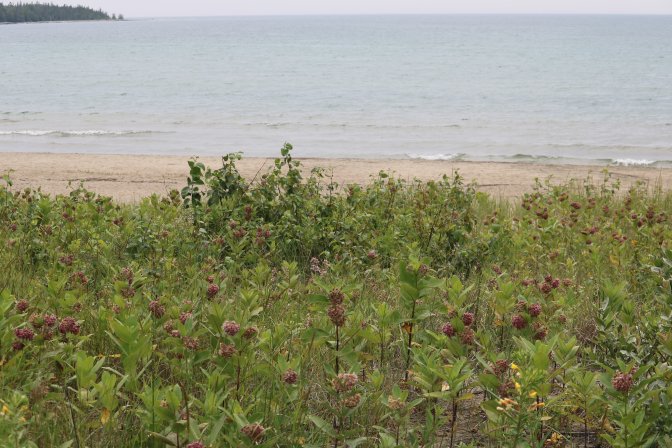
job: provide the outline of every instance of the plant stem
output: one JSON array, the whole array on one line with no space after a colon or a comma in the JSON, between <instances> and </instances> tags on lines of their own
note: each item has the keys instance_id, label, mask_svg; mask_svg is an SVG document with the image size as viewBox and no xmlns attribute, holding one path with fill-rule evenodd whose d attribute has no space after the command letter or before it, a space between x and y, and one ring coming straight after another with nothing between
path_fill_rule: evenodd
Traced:
<instances>
[{"instance_id":1,"label":"plant stem","mask_svg":"<svg viewBox=\"0 0 672 448\"><path fill-rule=\"evenodd\" d=\"M413 325L411 322L410 326L408 338L407 352L405 368L405 381L408 381L409 377L409 371L410 363L411 351L413 332Z\"/></svg>"},{"instance_id":2,"label":"plant stem","mask_svg":"<svg viewBox=\"0 0 672 448\"><path fill-rule=\"evenodd\" d=\"M70 411L70 414L72 422L73 431L75 438L75 447L80 448L81 446L77 426L72 403L69 392L68 393L67 380L65 386L65 394L67 398Z\"/></svg>"},{"instance_id":3,"label":"plant stem","mask_svg":"<svg viewBox=\"0 0 672 448\"><path fill-rule=\"evenodd\" d=\"M587 396L585 397L584 406L585 411L584 420L584 448L588 448L588 400Z\"/></svg>"},{"instance_id":4,"label":"plant stem","mask_svg":"<svg viewBox=\"0 0 672 448\"><path fill-rule=\"evenodd\" d=\"M395 444L398 445L399 445L400 429L401 425L400 422L397 422L396 436L395 440Z\"/></svg>"},{"instance_id":5,"label":"plant stem","mask_svg":"<svg viewBox=\"0 0 672 448\"><path fill-rule=\"evenodd\" d=\"M336 326L336 346L335 365L335 369L336 375L338 375L340 370L339 361L340 340L339 337L339 328L340 327Z\"/></svg>"},{"instance_id":6,"label":"plant stem","mask_svg":"<svg viewBox=\"0 0 672 448\"><path fill-rule=\"evenodd\" d=\"M515 448L519 439L522 422L522 413L519 412L519 414L516 427L515 437L513 442L511 446Z\"/></svg>"},{"instance_id":7,"label":"plant stem","mask_svg":"<svg viewBox=\"0 0 672 448\"><path fill-rule=\"evenodd\" d=\"M180 381L178 384L182 391L184 401L185 401L186 416L187 430L187 440L189 439L190 431L190 417L189 400L188 395L183 383Z\"/></svg>"},{"instance_id":8,"label":"plant stem","mask_svg":"<svg viewBox=\"0 0 672 448\"><path fill-rule=\"evenodd\" d=\"M450 448L453 448L455 430L456 426L457 412L457 404L455 398L453 398L452 403L452 412L451 429L450 444Z\"/></svg>"},{"instance_id":9,"label":"plant stem","mask_svg":"<svg viewBox=\"0 0 672 448\"><path fill-rule=\"evenodd\" d=\"M340 339L339 326L336 326L336 344L335 367L335 372L338 377L340 369L339 361ZM338 415L334 416L333 426L336 431L336 435L334 438L334 443L333 447L337 448L338 444L338 435L340 432L340 427ZM339 393L336 389L336 401L335 406L338 407L338 401Z\"/></svg>"},{"instance_id":10,"label":"plant stem","mask_svg":"<svg viewBox=\"0 0 672 448\"><path fill-rule=\"evenodd\" d=\"M541 424L540 429L537 440L538 440L540 443L543 437L544 425L543 420L541 420ZM540 414L542 414L541 413L539 405L540 401L541 401L539 396L536 397L537 409L537 413Z\"/></svg>"},{"instance_id":11,"label":"plant stem","mask_svg":"<svg viewBox=\"0 0 672 448\"><path fill-rule=\"evenodd\" d=\"M478 276L476 296L476 303L474 315L474 320L478 322L478 316L479 316L481 296L482 287L482 268L479 262L476 268L478 271Z\"/></svg>"},{"instance_id":12,"label":"plant stem","mask_svg":"<svg viewBox=\"0 0 672 448\"><path fill-rule=\"evenodd\" d=\"M411 315L411 322L409 323L410 327L408 331L409 334L408 339L407 351L405 369L405 376L404 376L406 383L409 378L409 370L410 364L411 350L413 334L413 324L412 320L414 319L417 300L414 300L413 303ZM416 282L416 289L417 287L417 280Z\"/></svg>"},{"instance_id":13,"label":"plant stem","mask_svg":"<svg viewBox=\"0 0 672 448\"><path fill-rule=\"evenodd\" d=\"M382 368L384 360L384 342L385 344L384 335L384 330L381 330L380 335L381 340L380 343L380 363L379 361L381 368Z\"/></svg>"},{"instance_id":14,"label":"plant stem","mask_svg":"<svg viewBox=\"0 0 672 448\"><path fill-rule=\"evenodd\" d=\"M625 421L624 430L624 440L625 444L624 447L627 448L629 447L628 442L628 426L629 422L627 421L628 411L628 402L629 400L628 393L625 394L624 405L624 416L626 417Z\"/></svg>"},{"instance_id":15,"label":"plant stem","mask_svg":"<svg viewBox=\"0 0 672 448\"><path fill-rule=\"evenodd\" d=\"M239 399L240 380L241 374L240 357L239 355L237 359L236 378L236 398Z\"/></svg>"}]
</instances>

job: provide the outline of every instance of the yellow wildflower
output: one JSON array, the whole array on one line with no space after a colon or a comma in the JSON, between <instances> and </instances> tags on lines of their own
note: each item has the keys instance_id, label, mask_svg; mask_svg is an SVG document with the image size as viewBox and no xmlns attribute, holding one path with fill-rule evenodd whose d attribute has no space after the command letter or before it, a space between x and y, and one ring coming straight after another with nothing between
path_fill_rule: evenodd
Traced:
<instances>
[{"instance_id":1,"label":"yellow wildflower","mask_svg":"<svg viewBox=\"0 0 672 448\"><path fill-rule=\"evenodd\" d=\"M508 398L503 398L498 401L499 405L496 409L500 411L505 411L517 406L518 404L515 400Z\"/></svg>"},{"instance_id":2,"label":"yellow wildflower","mask_svg":"<svg viewBox=\"0 0 672 448\"><path fill-rule=\"evenodd\" d=\"M534 391L529 392L529 394L528 394L530 398L535 398L537 396L537 392L533 390Z\"/></svg>"},{"instance_id":3,"label":"yellow wildflower","mask_svg":"<svg viewBox=\"0 0 672 448\"><path fill-rule=\"evenodd\" d=\"M547 440L544 446L555 447L553 446L558 446L562 443L563 437L563 436L556 432L554 432Z\"/></svg>"},{"instance_id":4,"label":"yellow wildflower","mask_svg":"<svg viewBox=\"0 0 672 448\"><path fill-rule=\"evenodd\" d=\"M510 366L511 369L514 370L519 370L519 366L512 362Z\"/></svg>"},{"instance_id":5,"label":"yellow wildflower","mask_svg":"<svg viewBox=\"0 0 672 448\"><path fill-rule=\"evenodd\" d=\"M517 392L520 392L521 390L521 386L518 382L514 382L514 385Z\"/></svg>"},{"instance_id":6,"label":"yellow wildflower","mask_svg":"<svg viewBox=\"0 0 672 448\"><path fill-rule=\"evenodd\" d=\"M539 403L535 403L530 406L529 406L528 410L532 411L536 410L545 406L545 403L543 402L537 402Z\"/></svg>"},{"instance_id":7,"label":"yellow wildflower","mask_svg":"<svg viewBox=\"0 0 672 448\"><path fill-rule=\"evenodd\" d=\"M602 429L606 430L607 432L612 434L615 433L615 430L609 421L606 417L604 417L602 423Z\"/></svg>"},{"instance_id":8,"label":"yellow wildflower","mask_svg":"<svg viewBox=\"0 0 672 448\"><path fill-rule=\"evenodd\" d=\"M101 412L100 420L103 425L107 424L109 420L111 415L110 411L106 408L103 408Z\"/></svg>"}]
</instances>

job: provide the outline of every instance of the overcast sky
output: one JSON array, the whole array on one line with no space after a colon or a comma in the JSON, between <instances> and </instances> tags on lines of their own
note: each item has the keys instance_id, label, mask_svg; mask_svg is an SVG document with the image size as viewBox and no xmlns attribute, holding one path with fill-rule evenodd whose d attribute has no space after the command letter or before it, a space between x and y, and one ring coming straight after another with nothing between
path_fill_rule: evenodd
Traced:
<instances>
[{"instance_id":1,"label":"overcast sky","mask_svg":"<svg viewBox=\"0 0 672 448\"><path fill-rule=\"evenodd\" d=\"M616 14L672 14L672 0L235 0L192 0L186 1L168 0L78 0L64 2L71 4L82 4L114 13L122 13L129 17L188 16L249 15L312 14L410 14L481 13L593 13Z\"/></svg>"}]
</instances>

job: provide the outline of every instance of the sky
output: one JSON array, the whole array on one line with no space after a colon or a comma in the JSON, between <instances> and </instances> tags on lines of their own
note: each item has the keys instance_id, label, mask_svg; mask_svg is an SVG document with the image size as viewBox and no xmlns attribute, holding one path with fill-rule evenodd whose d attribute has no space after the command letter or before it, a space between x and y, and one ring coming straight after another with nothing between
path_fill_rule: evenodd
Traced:
<instances>
[{"instance_id":1,"label":"sky","mask_svg":"<svg viewBox=\"0 0 672 448\"><path fill-rule=\"evenodd\" d=\"M61 1L55 3L82 4L111 13L121 13L128 17L253 15L333 14L440 14L463 13L514 13L615 14L672 14L672 0L234 0L168 0L89 0Z\"/></svg>"}]
</instances>

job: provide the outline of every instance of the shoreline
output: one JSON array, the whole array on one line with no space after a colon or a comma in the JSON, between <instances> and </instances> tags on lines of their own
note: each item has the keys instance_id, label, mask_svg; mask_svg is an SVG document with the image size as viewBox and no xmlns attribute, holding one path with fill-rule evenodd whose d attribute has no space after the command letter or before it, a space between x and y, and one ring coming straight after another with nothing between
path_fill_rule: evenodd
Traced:
<instances>
[{"instance_id":1,"label":"shoreline","mask_svg":"<svg viewBox=\"0 0 672 448\"><path fill-rule=\"evenodd\" d=\"M659 185L665 189L672 189L672 168L637 166L563 165L525 162L495 162L405 159L304 158L294 158L301 161L306 177L315 166L325 168L326 173L333 172L333 180L341 185L351 183L366 184L381 171L389 171L404 179L436 180L457 170L467 182L476 182L479 190L501 199L514 199L531 190L537 178L543 181L550 178L552 183L562 183L574 179L583 180L591 176L595 182L601 182L605 168L612 176L612 180L620 180L622 191L640 180L650 186ZM186 183L189 156L122 155L40 153L25 153L7 152L0 154L0 174L4 175L10 170L14 189L39 188L50 194L65 194L83 182L87 189L123 202L135 202L154 193L164 194L173 189L181 189ZM271 167L274 158L249 157L238 161L236 165L243 176L249 180ZM221 157L217 156L198 157L205 165L214 168L221 166Z\"/></svg>"}]
</instances>

